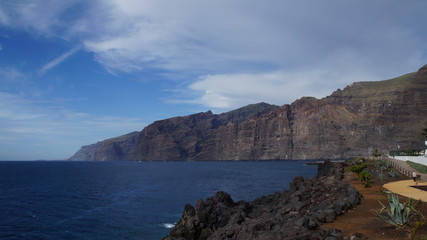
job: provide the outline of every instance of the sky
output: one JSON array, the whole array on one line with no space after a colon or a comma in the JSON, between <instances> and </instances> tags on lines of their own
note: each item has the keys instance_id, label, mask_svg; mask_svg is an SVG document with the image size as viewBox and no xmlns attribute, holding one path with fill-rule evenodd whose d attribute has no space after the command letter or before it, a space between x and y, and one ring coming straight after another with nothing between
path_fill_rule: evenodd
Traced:
<instances>
[{"instance_id":1,"label":"sky","mask_svg":"<svg viewBox=\"0 0 427 240\"><path fill-rule=\"evenodd\" d=\"M404 1L400 0L304 0L300 1L280 0L257 1L253 0L183 0L177 1L155 0L1 0L0 5L0 160L55 160L66 159L75 153L81 146L142 129L153 121L211 110L215 113L221 113L254 103L263 102L278 105L289 104L303 96L325 97L337 89L358 81L374 81L388 79L416 71L427 62L427 34L425 30L427 1L421 0Z\"/></svg>"}]
</instances>

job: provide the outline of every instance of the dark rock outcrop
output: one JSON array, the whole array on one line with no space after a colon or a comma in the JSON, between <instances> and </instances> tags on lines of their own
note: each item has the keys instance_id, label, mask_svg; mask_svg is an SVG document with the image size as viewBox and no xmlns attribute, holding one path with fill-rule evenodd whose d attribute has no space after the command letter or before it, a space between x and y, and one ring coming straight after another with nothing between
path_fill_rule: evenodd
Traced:
<instances>
[{"instance_id":1,"label":"dark rock outcrop","mask_svg":"<svg viewBox=\"0 0 427 240\"><path fill-rule=\"evenodd\" d=\"M130 134L127 139L123 137L106 140L92 145L82 147L70 160L137 160L142 161L165 160L256 160L279 159L331 159L344 158L359 155L369 155L376 149L385 153L396 149L398 145L403 149L410 148L425 148L421 129L427 127L427 64L417 72L408 74L391 80L372 82L357 82L322 99L304 97L289 105L275 106L264 103L255 104L222 114L214 114L210 111L183 117L178 117L154 122L138 133Z\"/></svg>"},{"instance_id":2,"label":"dark rock outcrop","mask_svg":"<svg viewBox=\"0 0 427 240\"><path fill-rule=\"evenodd\" d=\"M214 196L206 200L198 200L194 207L187 205L179 222L164 239L169 240L180 240L229 239L241 240L252 239L332 239L343 239L341 232L335 229L323 229L320 224L334 221L336 217L359 204L361 200L361 194L350 185L342 181L343 172L341 163L328 162L320 166L318 177L307 179L298 176L292 183L289 191L277 192L265 197L261 197L251 202L240 201L235 203L227 193L219 192Z\"/></svg>"}]
</instances>

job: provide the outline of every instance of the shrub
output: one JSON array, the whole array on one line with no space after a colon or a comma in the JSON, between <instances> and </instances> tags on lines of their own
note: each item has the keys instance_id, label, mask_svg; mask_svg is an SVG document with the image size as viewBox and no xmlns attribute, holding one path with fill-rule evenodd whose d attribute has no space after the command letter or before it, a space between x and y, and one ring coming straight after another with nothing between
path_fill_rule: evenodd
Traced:
<instances>
[{"instance_id":1,"label":"shrub","mask_svg":"<svg viewBox=\"0 0 427 240\"><path fill-rule=\"evenodd\" d=\"M425 224L424 220L419 221L415 222L415 225L410 231L408 239L411 240L415 239L415 236L417 232L419 229L420 228Z\"/></svg>"},{"instance_id":2,"label":"shrub","mask_svg":"<svg viewBox=\"0 0 427 240\"><path fill-rule=\"evenodd\" d=\"M420 154L421 149L407 149L405 150L393 150L389 152L390 156L419 156Z\"/></svg>"},{"instance_id":3,"label":"shrub","mask_svg":"<svg viewBox=\"0 0 427 240\"><path fill-rule=\"evenodd\" d=\"M388 175L392 178L395 178L397 175L396 171L393 169L391 169L388 174L390 174Z\"/></svg>"},{"instance_id":4,"label":"shrub","mask_svg":"<svg viewBox=\"0 0 427 240\"><path fill-rule=\"evenodd\" d=\"M377 168L381 168L383 165L381 161L375 161L374 163L374 167Z\"/></svg>"},{"instance_id":5,"label":"shrub","mask_svg":"<svg viewBox=\"0 0 427 240\"><path fill-rule=\"evenodd\" d=\"M381 166L379 169L379 170L377 174L378 178L381 180L383 180L385 176L384 171L386 168L385 166Z\"/></svg>"},{"instance_id":6,"label":"shrub","mask_svg":"<svg viewBox=\"0 0 427 240\"><path fill-rule=\"evenodd\" d=\"M360 180L364 182L367 182L371 180L372 176L369 172L365 171L362 171L360 174Z\"/></svg>"},{"instance_id":7,"label":"shrub","mask_svg":"<svg viewBox=\"0 0 427 240\"><path fill-rule=\"evenodd\" d=\"M360 175L363 170L367 167L367 164L363 162L358 164L357 164L350 167L349 170L352 172L356 173L358 176L360 180Z\"/></svg>"},{"instance_id":8,"label":"shrub","mask_svg":"<svg viewBox=\"0 0 427 240\"><path fill-rule=\"evenodd\" d=\"M370 181L372 177L372 176L369 172L365 171L362 171L360 174L360 180L365 183L364 184L365 189L367 187L371 187Z\"/></svg>"},{"instance_id":9,"label":"shrub","mask_svg":"<svg viewBox=\"0 0 427 240\"><path fill-rule=\"evenodd\" d=\"M381 156L381 154L379 150L377 149L375 149L373 153L373 156L376 158L380 156Z\"/></svg>"},{"instance_id":10,"label":"shrub","mask_svg":"<svg viewBox=\"0 0 427 240\"><path fill-rule=\"evenodd\" d=\"M410 200L404 203L400 203L398 195L393 194L388 195L389 209L381 202L379 202L382 207L380 211L374 211L374 214L380 219L392 225L397 228L401 228L410 226L411 219L419 222L424 219L423 215L413 207Z\"/></svg>"}]
</instances>

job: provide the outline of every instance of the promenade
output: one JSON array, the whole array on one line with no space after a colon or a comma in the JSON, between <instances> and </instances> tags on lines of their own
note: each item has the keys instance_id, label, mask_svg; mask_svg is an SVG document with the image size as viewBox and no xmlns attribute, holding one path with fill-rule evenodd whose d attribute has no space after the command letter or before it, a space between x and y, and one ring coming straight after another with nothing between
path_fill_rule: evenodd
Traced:
<instances>
[{"instance_id":1,"label":"promenade","mask_svg":"<svg viewBox=\"0 0 427 240\"><path fill-rule=\"evenodd\" d=\"M405 160L401 160L394 158L387 158L386 160L398 171L407 176L410 179L406 180L398 181L385 184L383 187L394 193L410 198L427 202L427 191L421 190L413 187L415 184L412 178L412 172L414 171L420 176L420 180L417 185L420 186L425 186L427 189L427 174L420 173L408 165ZM409 160L413 162L413 159Z\"/></svg>"},{"instance_id":2,"label":"promenade","mask_svg":"<svg viewBox=\"0 0 427 240\"><path fill-rule=\"evenodd\" d=\"M427 202L427 191L421 190L413 187L411 187L415 185L412 179L408 180L405 180L384 184L383 187L392 192L400 195L403 196L417 200L421 200L422 201ZM417 184L419 185L417 186L425 186L427 189L427 183L425 182L421 182Z\"/></svg>"}]
</instances>

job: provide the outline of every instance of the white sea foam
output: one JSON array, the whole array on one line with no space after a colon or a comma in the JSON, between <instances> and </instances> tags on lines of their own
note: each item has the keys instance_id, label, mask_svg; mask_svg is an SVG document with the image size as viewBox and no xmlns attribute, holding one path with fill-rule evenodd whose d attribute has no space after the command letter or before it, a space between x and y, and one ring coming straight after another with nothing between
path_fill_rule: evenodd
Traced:
<instances>
[{"instance_id":1,"label":"white sea foam","mask_svg":"<svg viewBox=\"0 0 427 240\"><path fill-rule=\"evenodd\" d=\"M176 225L172 223L162 223L161 226L169 229L174 227Z\"/></svg>"}]
</instances>

